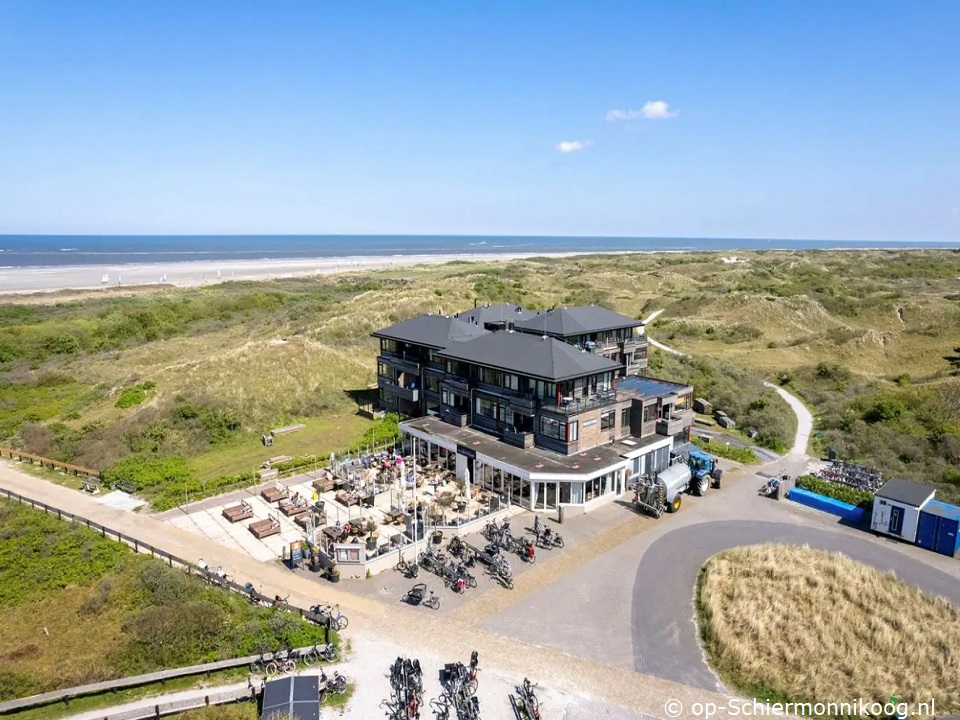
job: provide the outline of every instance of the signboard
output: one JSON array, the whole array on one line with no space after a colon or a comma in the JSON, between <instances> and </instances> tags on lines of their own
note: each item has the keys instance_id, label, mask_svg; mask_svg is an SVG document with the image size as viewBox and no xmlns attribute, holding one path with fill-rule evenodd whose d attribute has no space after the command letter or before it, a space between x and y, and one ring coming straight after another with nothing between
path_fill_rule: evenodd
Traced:
<instances>
[{"instance_id":1,"label":"signboard","mask_svg":"<svg viewBox=\"0 0 960 720\"><path fill-rule=\"evenodd\" d=\"M303 559L303 550L301 541L295 541L290 543L290 557L291 567L298 567L302 565Z\"/></svg>"},{"instance_id":2,"label":"signboard","mask_svg":"<svg viewBox=\"0 0 960 720\"><path fill-rule=\"evenodd\" d=\"M476 451L470 448L457 444L457 453L466 457L470 459L476 459Z\"/></svg>"}]
</instances>

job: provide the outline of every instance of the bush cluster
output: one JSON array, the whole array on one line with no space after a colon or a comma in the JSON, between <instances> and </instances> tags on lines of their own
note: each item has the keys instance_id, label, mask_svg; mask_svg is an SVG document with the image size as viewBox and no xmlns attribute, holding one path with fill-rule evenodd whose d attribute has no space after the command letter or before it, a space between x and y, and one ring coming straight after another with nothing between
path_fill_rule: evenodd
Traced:
<instances>
[{"instance_id":1,"label":"bush cluster","mask_svg":"<svg viewBox=\"0 0 960 720\"><path fill-rule=\"evenodd\" d=\"M651 375L689 384L694 388L695 396L704 398L711 402L715 409L723 410L743 429L755 429L760 434L756 441L758 445L782 453L792 444L796 423L795 414L775 391L763 385L763 378L759 374L735 367L717 360L674 356L655 349L650 355L649 366Z\"/></svg>"},{"instance_id":2,"label":"bush cluster","mask_svg":"<svg viewBox=\"0 0 960 720\"><path fill-rule=\"evenodd\" d=\"M810 475L806 475L797 478L795 483L797 487L812 492L862 508L868 513L872 512L874 495L868 491L862 489L831 482Z\"/></svg>"},{"instance_id":3,"label":"bush cluster","mask_svg":"<svg viewBox=\"0 0 960 720\"><path fill-rule=\"evenodd\" d=\"M111 637L111 650L88 664L75 657L60 657L55 645L38 652L53 653L49 659L61 672L37 672L35 658L20 666L16 656L6 657L0 671L0 701L53 690L62 687L270 651L327 642L324 628L307 623L295 615L270 608L255 607L239 594L211 587L160 560L133 553L127 546L82 527L5 500L0 502L0 608L19 608L35 602L38 613L80 593L86 596L72 622L89 629L90 634Z\"/></svg>"},{"instance_id":4,"label":"bush cluster","mask_svg":"<svg viewBox=\"0 0 960 720\"><path fill-rule=\"evenodd\" d=\"M746 464L751 464L758 463L759 459L754 451L748 448L744 448L725 444L708 442L696 437L692 441L710 454L723 458Z\"/></svg>"}]
</instances>

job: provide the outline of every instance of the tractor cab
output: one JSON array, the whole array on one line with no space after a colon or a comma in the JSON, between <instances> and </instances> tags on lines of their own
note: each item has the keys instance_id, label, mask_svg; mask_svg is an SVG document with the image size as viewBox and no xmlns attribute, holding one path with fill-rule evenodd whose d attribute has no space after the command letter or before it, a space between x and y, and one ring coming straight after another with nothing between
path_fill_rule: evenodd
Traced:
<instances>
[{"instance_id":1,"label":"tractor cab","mask_svg":"<svg viewBox=\"0 0 960 720\"><path fill-rule=\"evenodd\" d=\"M716 459L698 450L690 451L687 462L693 476L699 478L709 476L712 480L713 487L720 487L720 483L722 475L722 471L718 465Z\"/></svg>"}]
</instances>

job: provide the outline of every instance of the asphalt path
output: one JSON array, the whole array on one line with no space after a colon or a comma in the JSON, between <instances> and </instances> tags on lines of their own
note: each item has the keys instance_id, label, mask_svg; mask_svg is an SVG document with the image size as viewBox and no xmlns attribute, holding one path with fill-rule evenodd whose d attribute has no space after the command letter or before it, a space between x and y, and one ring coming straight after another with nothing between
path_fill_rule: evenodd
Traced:
<instances>
[{"instance_id":1,"label":"asphalt path","mask_svg":"<svg viewBox=\"0 0 960 720\"><path fill-rule=\"evenodd\" d=\"M642 673L712 691L724 691L705 659L699 643L693 600L699 570L709 558L726 549L740 546L774 542L802 545L829 551L840 551L855 560L883 571L893 571L900 580L930 593L944 596L960 608L960 584L956 578L870 540L814 527L771 522L723 521L684 526L666 534L654 542L644 554L636 573L633 591L632 626L635 670Z\"/></svg>"}]
</instances>

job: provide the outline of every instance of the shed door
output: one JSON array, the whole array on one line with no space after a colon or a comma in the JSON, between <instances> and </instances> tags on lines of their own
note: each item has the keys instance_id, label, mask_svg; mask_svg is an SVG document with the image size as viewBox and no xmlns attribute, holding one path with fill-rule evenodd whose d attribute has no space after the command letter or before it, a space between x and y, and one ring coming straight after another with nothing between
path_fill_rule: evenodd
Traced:
<instances>
[{"instance_id":1,"label":"shed door","mask_svg":"<svg viewBox=\"0 0 960 720\"><path fill-rule=\"evenodd\" d=\"M889 524L889 534L901 535L902 531L904 511L902 507L892 505L891 510Z\"/></svg>"}]
</instances>

